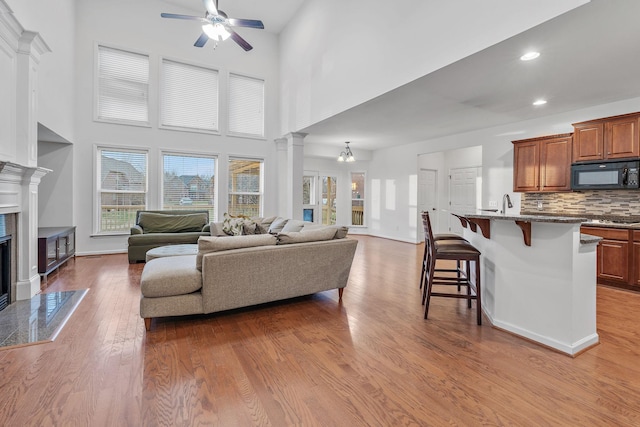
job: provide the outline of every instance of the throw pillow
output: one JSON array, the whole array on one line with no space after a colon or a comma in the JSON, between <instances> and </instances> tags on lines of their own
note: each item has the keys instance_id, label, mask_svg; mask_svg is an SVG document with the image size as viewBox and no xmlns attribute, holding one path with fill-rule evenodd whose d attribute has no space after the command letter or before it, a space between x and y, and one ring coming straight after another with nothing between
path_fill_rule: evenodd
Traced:
<instances>
[{"instance_id":1,"label":"throw pillow","mask_svg":"<svg viewBox=\"0 0 640 427\"><path fill-rule=\"evenodd\" d=\"M230 236L241 236L242 234L244 222L244 218L240 218L232 216L225 212L224 215L224 219L222 222L222 231L223 231Z\"/></svg>"},{"instance_id":2,"label":"throw pillow","mask_svg":"<svg viewBox=\"0 0 640 427\"><path fill-rule=\"evenodd\" d=\"M298 232L302 230L305 225L305 224L309 224L309 222L307 222L299 220L289 220L285 225L282 230L282 232Z\"/></svg>"},{"instance_id":3,"label":"throw pillow","mask_svg":"<svg viewBox=\"0 0 640 427\"><path fill-rule=\"evenodd\" d=\"M276 234L280 233L288 221L289 220L281 217L277 217L277 218L273 220L273 221L269 227L268 232L272 234Z\"/></svg>"}]
</instances>

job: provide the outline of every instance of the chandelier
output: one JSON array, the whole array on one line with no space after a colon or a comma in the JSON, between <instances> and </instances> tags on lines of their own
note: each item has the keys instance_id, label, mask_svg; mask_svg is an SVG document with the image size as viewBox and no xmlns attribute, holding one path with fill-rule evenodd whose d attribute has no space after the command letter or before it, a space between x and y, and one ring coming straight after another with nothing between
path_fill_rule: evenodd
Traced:
<instances>
[{"instance_id":1,"label":"chandelier","mask_svg":"<svg viewBox=\"0 0 640 427\"><path fill-rule=\"evenodd\" d=\"M344 143L346 144L345 150L341 152L337 159L338 162L352 162L356 161L351 150L349 146L349 142Z\"/></svg>"}]
</instances>

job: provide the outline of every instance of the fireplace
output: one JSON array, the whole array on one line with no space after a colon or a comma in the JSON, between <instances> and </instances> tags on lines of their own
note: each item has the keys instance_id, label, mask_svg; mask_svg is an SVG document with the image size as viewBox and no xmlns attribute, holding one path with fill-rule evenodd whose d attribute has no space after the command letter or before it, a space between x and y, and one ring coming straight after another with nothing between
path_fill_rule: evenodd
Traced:
<instances>
[{"instance_id":1,"label":"fireplace","mask_svg":"<svg viewBox=\"0 0 640 427\"><path fill-rule=\"evenodd\" d=\"M11 235L5 235L0 238L0 311L6 308L11 302Z\"/></svg>"}]
</instances>

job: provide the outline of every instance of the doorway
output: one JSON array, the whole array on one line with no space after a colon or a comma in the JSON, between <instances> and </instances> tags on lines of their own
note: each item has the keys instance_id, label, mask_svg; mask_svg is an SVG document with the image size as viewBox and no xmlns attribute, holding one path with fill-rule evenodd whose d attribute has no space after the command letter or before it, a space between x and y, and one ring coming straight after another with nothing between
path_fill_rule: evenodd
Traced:
<instances>
[{"instance_id":1,"label":"doorway","mask_svg":"<svg viewBox=\"0 0 640 427\"><path fill-rule=\"evenodd\" d=\"M477 207L478 192L482 190L478 188L478 176L481 176L480 167L470 167L468 168L455 168L450 170L449 191L449 202L451 211L460 212L466 212L475 211ZM449 214L449 231L456 234L462 235L462 227L460 221Z\"/></svg>"},{"instance_id":2,"label":"doorway","mask_svg":"<svg viewBox=\"0 0 640 427\"><path fill-rule=\"evenodd\" d=\"M438 171L433 169L425 169L421 168L419 171L418 186L418 212L420 213L424 211L429 212L431 224L434 230L438 230L439 214L438 216L437 179ZM424 240L424 232L423 227L419 226L418 229L418 236L420 240ZM420 220L418 225L421 225Z\"/></svg>"}]
</instances>

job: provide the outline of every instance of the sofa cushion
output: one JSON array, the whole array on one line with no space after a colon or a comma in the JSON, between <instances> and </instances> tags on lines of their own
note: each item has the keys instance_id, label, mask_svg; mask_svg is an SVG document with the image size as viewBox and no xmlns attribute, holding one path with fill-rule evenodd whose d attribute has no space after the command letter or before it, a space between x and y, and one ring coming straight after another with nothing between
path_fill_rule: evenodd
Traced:
<instances>
[{"instance_id":1,"label":"sofa cushion","mask_svg":"<svg viewBox=\"0 0 640 427\"><path fill-rule=\"evenodd\" d=\"M297 232L301 231L306 224L310 224L311 223L299 220L288 220L287 222L281 231L282 232Z\"/></svg>"},{"instance_id":2,"label":"sofa cushion","mask_svg":"<svg viewBox=\"0 0 640 427\"><path fill-rule=\"evenodd\" d=\"M333 240L335 235L335 229L327 227L314 230L309 230L305 232L289 232L287 233L283 232L278 234L278 244L285 244L302 243L316 241Z\"/></svg>"},{"instance_id":3,"label":"sofa cushion","mask_svg":"<svg viewBox=\"0 0 640 427\"><path fill-rule=\"evenodd\" d=\"M145 233L168 233L191 232L200 232L207 223L208 218L206 213L198 213L179 215L170 215L148 212L140 212L138 225L140 225Z\"/></svg>"},{"instance_id":4,"label":"sofa cushion","mask_svg":"<svg viewBox=\"0 0 640 427\"><path fill-rule=\"evenodd\" d=\"M233 238L219 237L201 237L198 241L198 253L196 257L196 268L201 271L202 268L202 256L207 253L259 246L269 246L277 244L277 239L274 235L266 234L262 235L256 235L234 236Z\"/></svg>"},{"instance_id":5,"label":"sofa cushion","mask_svg":"<svg viewBox=\"0 0 640 427\"><path fill-rule=\"evenodd\" d=\"M348 233L348 227L344 226L332 225L312 224L306 223L301 231L304 232L326 228L334 229L335 233L334 239L341 239L346 237Z\"/></svg>"},{"instance_id":6,"label":"sofa cushion","mask_svg":"<svg viewBox=\"0 0 640 427\"><path fill-rule=\"evenodd\" d=\"M281 232L288 221L289 220L281 217L276 217L271 224L268 229L268 232L272 234L277 234Z\"/></svg>"},{"instance_id":7,"label":"sofa cushion","mask_svg":"<svg viewBox=\"0 0 640 427\"><path fill-rule=\"evenodd\" d=\"M142 273L140 284L142 295L149 298L182 295L198 291L202 286L202 276L201 272L197 270L195 265L196 255L188 256L164 257L150 260L145 266Z\"/></svg>"}]
</instances>

